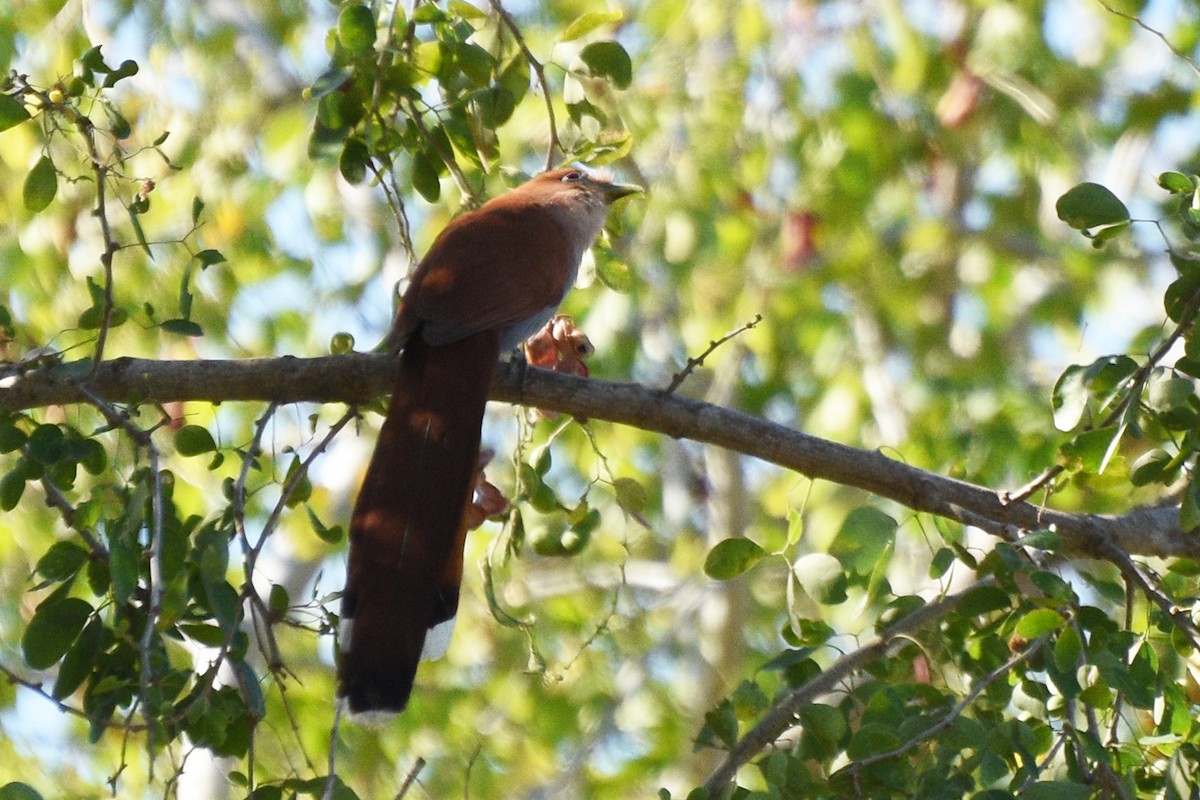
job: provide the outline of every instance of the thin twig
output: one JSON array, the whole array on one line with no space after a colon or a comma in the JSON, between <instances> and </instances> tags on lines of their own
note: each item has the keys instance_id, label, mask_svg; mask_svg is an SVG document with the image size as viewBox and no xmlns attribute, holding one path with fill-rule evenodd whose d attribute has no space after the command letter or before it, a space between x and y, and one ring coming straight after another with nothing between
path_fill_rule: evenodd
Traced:
<instances>
[{"instance_id":1,"label":"thin twig","mask_svg":"<svg viewBox=\"0 0 1200 800\"><path fill-rule=\"evenodd\" d=\"M44 475L40 482L48 505L58 510L65 524L79 535L88 546L94 558L107 560L109 554L107 549L92 530L77 524L76 514L77 510L54 482L49 477Z\"/></svg>"},{"instance_id":2,"label":"thin twig","mask_svg":"<svg viewBox=\"0 0 1200 800\"><path fill-rule=\"evenodd\" d=\"M917 747L920 743L949 728L974 701L977 697L998 680L1004 677L1019 664L1030 659L1046 644L1048 637L1043 636L1015 655L999 667L978 680L969 692L944 716L936 723L908 741L892 750L867 757L854 763L850 771L851 775L875 763L899 757Z\"/></svg>"},{"instance_id":3,"label":"thin twig","mask_svg":"<svg viewBox=\"0 0 1200 800\"><path fill-rule=\"evenodd\" d=\"M706 358L726 342L755 327L762 321L762 314L755 314L754 318L750 321L727 333L717 340L710 341L709 345L699 356L689 357L684 369L674 375L670 383L664 390L667 394L673 393L690 375L695 369L703 364Z\"/></svg>"},{"instance_id":4,"label":"thin twig","mask_svg":"<svg viewBox=\"0 0 1200 800\"><path fill-rule=\"evenodd\" d=\"M526 42L515 20L503 6L499 0L490 0L491 5L511 33L535 76L542 92L546 106L549 129L549 139L545 167L548 171L555 165L554 152L556 148L565 155L566 151L559 140L551 92L546 78L543 64L535 57Z\"/></svg>"},{"instance_id":5,"label":"thin twig","mask_svg":"<svg viewBox=\"0 0 1200 800\"><path fill-rule=\"evenodd\" d=\"M412 767L404 779L396 796L396 800L402 800L416 780L420 772L424 767L427 761L422 757L417 757Z\"/></svg>"},{"instance_id":6,"label":"thin twig","mask_svg":"<svg viewBox=\"0 0 1200 800\"><path fill-rule=\"evenodd\" d=\"M1097 424L1085 426L1081 432L1107 427L1116 423L1126 411L1128 407L1140 393L1140 388L1148 379L1153 369L1157 367L1177 341L1192 327L1200 310L1200 292L1196 292L1191 298L1181 314L1179 322L1169 335L1148 355L1147 362L1128 378L1130 388L1112 410ZM1040 488L1047 485L1065 471L1065 465L1055 465L1046 469L1033 480L1015 490L999 492L999 497L1005 504L1024 501Z\"/></svg>"},{"instance_id":7,"label":"thin twig","mask_svg":"<svg viewBox=\"0 0 1200 800\"><path fill-rule=\"evenodd\" d=\"M42 686L42 682L25 678L0 663L0 672L10 684L17 685L34 692L57 707L61 711L81 719L96 727L108 729L120 729L138 732L146 730L148 726L141 723L134 723L128 720L118 723L109 718L95 716L82 709L73 706L60 699L56 698Z\"/></svg>"},{"instance_id":8,"label":"thin twig","mask_svg":"<svg viewBox=\"0 0 1200 800\"><path fill-rule=\"evenodd\" d=\"M1143 574L1142 569L1126 552L1105 538L1102 545L1103 557L1115 565L1122 573L1125 578L1133 584L1152 602L1186 635L1193 649L1200 651L1200 630L1188 614L1178 608L1169 597L1151 583Z\"/></svg>"},{"instance_id":9,"label":"thin twig","mask_svg":"<svg viewBox=\"0 0 1200 800\"><path fill-rule=\"evenodd\" d=\"M963 597L981 586L995 585L994 579L989 578L978 582L961 592L927 604L899 620L869 643L840 658L814 678L789 694L763 715L759 722L739 740L705 782L704 786L710 797L717 797L724 790L740 768L778 739L781 734L794 724L799 711L869 664L887 655L892 645L901 640L906 641L911 633L931 625L952 611Z\"/></svg>"},{"instance_id":10,"label":"thin twig","mask_svg":"<svg viewBox=\"0 0 1200 800\"><path fill-rule=\"evenodd\" d=\"M1140 28L1160 39L1174 55L1189 64L1194 71L1200 74L1200 66L1189 56L1174 46L1163 33L1149 26L1135 15L1122 11L1111 6L1103 0L1097 0L1098 4L1108 12L1132 22Z\"/></svg>"},{"instance_id":11,"label":"thin twig","mask_svg":"<svg viewBox=\"0 0 1200 800\"><path fill-rule=\"evenodd\" d=\"M152 438L152 431L144 430L133 423L128 415L120 412L107 401L97 395L87 385L80 385L79 389L100 412L111 425L126 432L139 448L144 448L148 454L151 484L151 507L150 540L146 555L149 567L148 592L149 597L140 645L140 690L144 715L149 723L159 709L150 705L151 692L154 685L152 651L164 594L162 563L164 516L162 495L163 491L159 451ZM148 725L147 730L148 774L153 780L155 732L154 725Z\"/></svg>"},{"instance_id":12,"label":"thin twig","mask_svg":"<svg viewBox=\"0 0 1200 800\"><path fill-rule=\"evenodd\" d=\"M331 728L328 756L328 772L323 793L322 800L332 800L336 787L336 750L339 728L344 705L338 701L335 705L335 712Z\"/></svg>"}]
</instances>

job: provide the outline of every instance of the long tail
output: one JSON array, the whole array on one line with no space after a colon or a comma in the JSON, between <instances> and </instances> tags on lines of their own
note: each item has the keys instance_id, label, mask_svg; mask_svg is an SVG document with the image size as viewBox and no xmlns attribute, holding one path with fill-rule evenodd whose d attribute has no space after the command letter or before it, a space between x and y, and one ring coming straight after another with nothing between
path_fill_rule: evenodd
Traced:
<instances>
[{"instance_id":1,"label":"long tail","mask_svg":"<svg viewBox=\"0 0 1200 800\"><path fill-rule=\"evenodd\" d=\"M401 355L398 380L352 516L347 582L342 602L338 696L346 699L351 712L399 712L406 706L420 658L440 656L448 642L458 602L465 534L464 513L471 494L479 451L482 417L499 356L499 337L495 331L485 331L446 345L432 346L413 334Z\"/></svg>"}]
</instances>

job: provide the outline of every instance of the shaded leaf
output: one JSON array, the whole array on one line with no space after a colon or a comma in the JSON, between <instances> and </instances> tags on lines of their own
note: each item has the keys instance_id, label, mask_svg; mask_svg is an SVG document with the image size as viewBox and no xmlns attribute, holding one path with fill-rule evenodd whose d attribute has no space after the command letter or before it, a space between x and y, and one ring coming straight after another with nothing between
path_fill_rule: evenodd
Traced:
<instances>
[{"instance_id":1,"label":"shaded leaf","mask_svg":"<svg viewBox=\"0 0 1200 800\"><path fill-rule=\"evenodd\" d=\"M0 93L0 131L4 131L30 119L30 115L21 101L9 95Z\"/></svg>"},{"instance_id":2,"label":"shaded leaf","mask_svg":"<svg viewBox=\"0 0 1200 800\"><path fill-rule=\"evenodd\" d=\"M132 60L124 60L118 67L107 74L101 88L110 88L122 79L136 75L139 70L138 64ZM156 142L157 145L162 142Z\"/></svg>"},{"instance_id":3,"label":"shaded leaf","mask_svg":"<svg viewBox=\"0 0 1200 800\"><path fill-rule=\"evenodd\" d=\"M92 608L85 600L69 597L61 600L46 600L38 607L28 625L22 638L22 651L28 666L34 669L48 669L60 660L77 638L93 612Z\"/></svg>"},{"instance_id":4,"label":"shaded leaf","mask_svg":"<svg viewBox=\"0 0 1200 800\"><path fill-rule=\"evenodd\" d=\"M0 788L0 800L43 800L42 795L27 784L18 782L10 782Z\"/></svg>"},{"instance_id":5,"label":"shaded leaf","mask_svg":"<svg viewBox=\"0 0 1200 800\"><path fill-rule=\"evenodd\" d=\"M70 541L60 541L51 546L38 562L36 568L37 573L47 580L57 582L64 581L74 576L88 560L89 553L86 549Z\"/></svg>"},{"instance_id":6,"label":"shaded leaf","mask_svg":"<svg viewBox=\"0 0 1200 800\"><path fill-rule=\"evenodd\" d=\"M210 452L216 449L216 444L210 432L204 426L189 424L180 428L175 435L175 445L177 452L184 456L194 456Z\"/></svg>"},{"instance_id":7,"label":"shaded leaf","mask_svg":"<svg viewBox=\"0 0 1200 800\"><path fill-rule=\"evenodd\" d=\"M747 538L730 538L718 543L709 552L704 563L704 572L711 578L718 580L729 580L735 578L748 570L764 557L765 553L761 546Z\"/></svg>"},{"instance_id":8,"label":"shaded leaf","mask_svg":"<svg viewBox=\"0 0 1200 800\"><path fill-rule=\"evenodd\" d=\"M601 41L589 44L581 52L579 57L587 66L592 75L609 78L618 89L626 89L632 83L632 64L629 56L624 47L614 41Z\"/></svg>"},{"instance_id":9,"label":"shaded leaf","mask_svg":"<svg viewBox=\"0 0 1200 800\"><path fill-rule=\"evenodd\" d=\"M26 209L33 213L37 213L45 209L54 199L57 189L57 172L51 159L44 155L38 161L25 178L23 189L23 201Z\"/></svg>"},{"instance_id":10,"label":"shaded leaf","mask_svg":"<svg viewBox=\"0 0 1200 800\"><path fill-rule=\"evenodd\" d=\"M189 319L175 318L164 320L159 327L166 332L178 335L194 337L200 337L204 335L203 328L197 323Z\"/></svg>"},{"instance_id":11,"label":"shaded leaf","mask_svg":"<svg viewBox=\"0 0 1200 800\"><path fill-rule=\"evenodd\" d=\"M1130 217L1126 206L1107 188L1099 184L1087 182L1076 186L1060 197L1056 204L1056 211L1059 218L1075 229L1082 230L1129 221Z\"/></svg>"}]
</instances>

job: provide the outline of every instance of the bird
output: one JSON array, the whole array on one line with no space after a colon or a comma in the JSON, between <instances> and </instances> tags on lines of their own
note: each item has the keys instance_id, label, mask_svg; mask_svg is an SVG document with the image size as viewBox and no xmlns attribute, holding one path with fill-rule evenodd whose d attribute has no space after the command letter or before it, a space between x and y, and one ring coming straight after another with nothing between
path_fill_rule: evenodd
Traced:
<instances>
[{"instance_id":1,"label":"bird","mask_svg":"<svg viewBox=\"0 0 1200 800\"><path fill-rule=\"evenodd\" d=\"M419 660L441 657L448 648L459 599L467 511L478 472L482 420L489 390L500 358L545 326L575 282L581 259L603 228L612 202L642 190L638 186L615 182L608 173L574 164L542 173L449 222L420 261L403 294L386 344L399 361L393 392L351 516L347 575L339 619L338 694L340 707L367 721L401 712L409 701Z\"/></svg>"}]
</instances>

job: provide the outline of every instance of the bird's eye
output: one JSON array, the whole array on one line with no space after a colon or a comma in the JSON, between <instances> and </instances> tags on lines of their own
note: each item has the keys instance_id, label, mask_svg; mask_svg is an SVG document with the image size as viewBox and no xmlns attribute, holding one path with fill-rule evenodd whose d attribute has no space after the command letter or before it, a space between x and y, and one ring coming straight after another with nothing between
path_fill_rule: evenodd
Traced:
<instances>
[{"instance_id":1,"label":"bird's eye","mask_svg":"<svg viewBox=\"0 0 1200 800\"><path fill-rule=\"evenodd\" d=\"M581 181L584 177L583 173L578 171L571 171L564 175L561 180L565 182Z\"/></svg>"}]
</instances>

